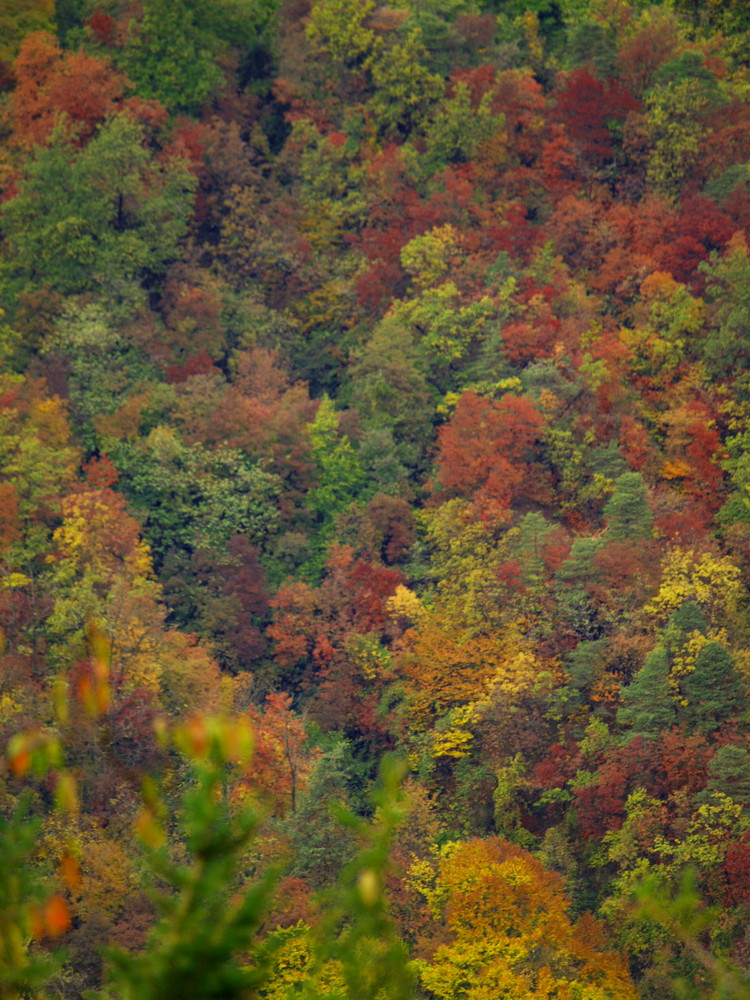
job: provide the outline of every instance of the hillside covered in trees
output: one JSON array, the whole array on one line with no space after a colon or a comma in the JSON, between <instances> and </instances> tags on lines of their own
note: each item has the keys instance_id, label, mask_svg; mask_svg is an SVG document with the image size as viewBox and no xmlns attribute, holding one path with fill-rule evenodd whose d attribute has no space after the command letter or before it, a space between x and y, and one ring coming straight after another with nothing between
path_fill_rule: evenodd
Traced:
<instances>
[{"instance_id":1,"label":"hillside covered in trees","mask_svg":"<svg viewBox=\"0 0 750 1000\"><path fill-rule=\"evenodd\" d=\"M0 0L0 999L184 1000L654 1000L750 996L750 13L744 0L399 0L383 8L364 0Z\"/></svg>"}]
</instances>

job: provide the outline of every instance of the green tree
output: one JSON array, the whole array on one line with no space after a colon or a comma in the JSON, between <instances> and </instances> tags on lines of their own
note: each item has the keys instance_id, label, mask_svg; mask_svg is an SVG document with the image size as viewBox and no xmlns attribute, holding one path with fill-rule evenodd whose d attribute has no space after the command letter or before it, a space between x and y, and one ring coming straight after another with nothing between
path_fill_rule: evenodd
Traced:
<instances>
[{"instance_id":1,"label":"green tree","mask_svg":"<svg viewBox=\"0 0 750 1000\"><path fill-rule=\"evenodd\" d=\"M278 498L281 492L281 480L244 452L224 445L211 449L196 442L188 445L177 430L166 424L158 424L139 442L120 442L104 438L103 443L121 473L121 488L131 502L147 519L144 531L159 569L170 550L193 550L204 547L222 553L233 535L246 535L256 544L263 544L277 529L279 521Z\"/></svg>"},{"instance_id":2,"label":"green tree","mask_svg":"<svg viewBox=\"0 0 750 1000\"><path fill-rule=\"evenodd\" d=\"M707 792L721 792L728 795L734 801L746 808L750 807L750 754L746 747L729 744L718 748L708 765L708 779L706 788Z\"/></svg>"},{"instance_id":3,"label":"green tree","mask_svg":"<svg viewBox=\"0 0 750 1000\"><path fill-rule=\"evenodd\" d=\"M601 538L581 537L574 540L569 555L557 573L556 594L562 613L581 638L593 640L599 638L600 628L595 607L586 586L595 580L597 572L593 558L602 546Z\"/></svg>"},{"instance_id":4,"label":"green tree","mask_svg":"<svg viewBox=\"0 0 750 1000\"><path fill-rule=\"evenodd\" d=\"M734 669L732 656L723 644L714 641L706 644L697 656L694 670L684 678L682 686L687 702L685 712L690 724L705 732L711 732L718 728L724 720L747 710L747 703L739 678Z\"/></svg>"},{"instance_id":5,"label":"green tree","mask_svg":"<svg viewBox=\"0 0 750 1000\"><path fill-rule=\"evenodd\" d=\"M472 354L490 333L497 321L497 305L488 295L464 305L457 285L450 279L436 285L424 288L419 295L395 303L391 313L394 320L415 333L416 351L421 368L434 384L444 391L454 386L456 369L464 367ZM413 241L402 250L402 259L406 266L410 266L420 245L423 247L428 240L424 237Z\"/></svg>"},{"instance_id":6,"label":"green tree","mask_svg":"<svg viewBox=\"0 0 750 1000\"><path fill-rule=\"evenodd\" d=\"M324 526L330 525L336 516L357 498L364 483L364 477L358 456L348 437L339 431L339 417L330 398L326 395L322 399L314 421L308 425L313 457L317 470L317 485L307 493L307 504L310 510Z\"/></svg>"},{"instance_id":7,"label":"green tree","mask_svg":"<svg viewBox=\"0 0 750 1000\"><path fill-rule=\"evenodd\" d=\"M375 32L365 23L375 6L374 0L316 0L312 7L306 30L306 35L314 50L320 54L325 54L330 65L340 73L360 66L378 46Z\"/></svg>"},{"instance_id":8,"label":"green tree","mask_svg":"<svg viewBox=\"0 0 750 1000\"><path fill-rule=\"evenodd\" d=\"M409 33L404 42L397 42L388 48L376 52L368 61L372 82L372 96L366 104L379 130L384 133L407 135L415 128L422 126L429 117L434 104L444 94L444 85L441 78L428 70L425 64L427 54L419 32L415 30Z\"/></svg>"},{"instance_id":9,"label":"green tree","mask_svg":"<svg viewBox=\"0 0 750 1000\"><path fill-rule=\"evenodd\" d=\"M97 416L114 412L126 396L132 393L138 385L156 378L156 371L149 359L127 338L126 334L113 325L103 305L91 302L85 303L69 299L52 335L42 345L39 353L53 362L66 361L69 370L68 383L72 419L80 439L91 452L99 445L94 425Z\"/></svg>"},{"instance_id":10,"label":"green tree","mask_svg":"<svg viewBox=\"0 0 750 1000\"><path fill-rule=\"evenodd\" d=\"M173 112L196 113L205 102L220 89L225 80L221 60L234 50L238 55L241 68L248 72L253 54L270 46L272 24L278 5L276 0L143 0L141 18L130 23L126 42L118 61L143 97L156 99Z\"/></svg>"},{"instance_id":11,"label":"green tree","mask_svg":"<svg viewBox=\"0 0 750 1000\"><path fill-rule=\"evenodd\" d=\"M0 59L9 62L14 58L24 37L33 31L51 31L53 24L53 9L48 0L0 0Z\"/></svg>"},{"instance_id":12,"label":"green tree","mask_svg":"<svg viewBox=\"0 0 750 1000\"><path fill-rule=\"evenodd\" d=\"M364 187L364 173L356 144L350 143L335 145L307 120L294 124L290 144L299 145L302 151L299 167L300 186L299 199L306 212L305 227L319 248L344 245L347 232L361 227L367 222L368 205Z\"/></svg>"},{"instance_id":13,"label":"green tree","mask_svg":"<svg viewBox=\"0 0 750 1000\"><path fill-rule=\"evenodd\" d=\"M121 66L132 80L141 96L158 100L173 112L195 113L211 94L218 89L224 78L216 59L214 40L203 35L196 24L192 5L180 0L145 0L142 20L130 24L128 41L119 60Z\"/></svg>"},{"instance_id":14,"label":"green tree","mask_svg":"<svg viewBox=\"0 0 750 1000\"><path fill-rule=\"evenodd\" d=\"M706 76L707 70L701 58L695 52L686 52L682 58L693 57L688 67L677 61L661 68L663 84L649 91L646 97L646 127L652 146L647 169L647 178L656 191L671 198L678 195L691 171L697 165L709 118L720 102L720 98L715 77L709 73L711 87Z\"/></svg>"},{"instance_id":15,"label":"green tree","mask_svg":"<svg viewBox=\"0 0 750 1000\"><path fill-rule=\"evenodd\" d=\"M648 506L648 492L640 472L628 472L623 474L615 481L614 490L604 509L604 515L607 520L607 537L615 541L631 541L651 537L652 516Z\"/></svg>"},{"instance_id":16,"label":"green tree","mask_svg":"<svg viewBox=\"0 0 750 1000\"><path fill-rule=\"evenodd\" d=\"M718 521L725 526L737 523L750 523L750 431L746 430L728 437L726 444L729 456L722 466L729 473L733 490L719 512Z\"/></svg>"},{"instance_id":17,"label":"green tree","mask_svg":"<svg viewBox=\"0 0 750 1000\"><path fill-rule=\"evenodd\" d=\"M425 129L427 148L424 158L427 176L431 176L450 163L470 161L483 144L502 134L505 122L504 115L492 113L493 93L489 92L484 95L478 107L473 107L468 86L462 81L456 87L452 96L443 100L435 112L431 122Z\"/></svg>"},{"instance_id":18,"label":"green tree","mask_svg":"<svg viewBox=\"0 0 750 1000\"><path fill-rule=\"evenodd\" d=\"M0 465L4 486L14 494L21 531L9 539L10 543L3 555L6 570L33 575L35 566L40 567L49 553L51 530L60 514L61 499L73 486L81 457L80 450L73 445L65 404L57 397L45 398L38 383L26 381L22 376L5 376L0 379L3 403L0 407Z\"/></svg>"},{"instance_id":19,"label":"green tree","mask_svg":"<svg viewBox=\"0 0 750 1000\"><path fill-rule=\"evenodd\" d=\"M655 736L671 727L676 722L676 710L669 683L669 662L664 648L659 646L651 652L631 683L622 693L622 705L617 714L617 723L630 726L630 732L634 735Z\"/></svg>"},{"instance_id":20,"label":"green tree","mask_svg":"<svg viewBox=\"0 0 750 1000\"><path fill-rule=\"evenodd\" d=\"M2 206L0 216L5 242L3 259L0 263L0 295L14 303L20 293L28 293L45 285L64 295L97 291L111 307L130 313L146 299L141 282L160 276L168 263L177 256L179 240L185 235L192 207L196 180L181 160L158 162L144 144L143 128L125 114L111 118L81 151L59 130L49 146L38 150L19 185L18 194Z\"/></svg>"},{"instance_id":21,"label":"green tree","mask_svg":"<svg viewBox=\"0 0 750 1000\"><path fill-rule=\"evenodd\" d=\"M750 367L750 258L747 245L743 237L738 235L731 240L724 255L714 253L698 266L707 281L706 300L709 306L709 331L703 346L703 356L710 373L720 377Z\"/></svg>"},{"instance_id":22,"label":"green tree","mask_svg":"<svg viewBox=\"0 0 750 1000\"><path fill-rule=\"evenodd\" d=\"M566 688L574 700L575 704L585 704L587 692L598 676L602 674L605 668L605 659L608 643L604 638L598 640L581 642L566 656L566 665L569 678Z\"/></svg>"},{"instance_id":23,"label":"green tree","mask_svg":"<svg viewBox=\"0 0 750 1000\"><path fill-rule=\"evenodd\" d=\"M287 821L294 852L292 874L305 879L316 889L332 885L341 869L355 857L356 845L348 830L342 823L342 809L349 807L348 783L350 778L346 744L342 742L335 746L318 761L310 777L308 787L297 810Z\"/></svg>"},{"instance_id":24,"label":"green tree","mask_svg":"<svg viewBox=\"0 0 750 1000\"><path fill-rule=\"evenodd\" d=\"M0 870L0 999L5 1000L19 1000L23 997L38 996L59 966L60 956L54 956L33 946L35 920L42 923L41 932L45 933L43 905L46 893L41 883L38 867L32 864L30 860L36 848L42 821L30 817L31 796L27 794L18 803L8 819L0 813L0 856L3 860Z\"/></svg>"},{"instance_id":25,"label":"green tree","mask_svg":"<svg viewBox=\"0 0 750 1000\"><path fill-rule=\"evenodd\" d=\"M430 446L433 434L433 418L436 396L420 366L415 337L410 328L390 313L376 327L370 340L353 354L343 395L356 409L366 426L390 430L397 445L399 458L409 467L419 466L422 457Z\"/></svg>"}]
</instances>

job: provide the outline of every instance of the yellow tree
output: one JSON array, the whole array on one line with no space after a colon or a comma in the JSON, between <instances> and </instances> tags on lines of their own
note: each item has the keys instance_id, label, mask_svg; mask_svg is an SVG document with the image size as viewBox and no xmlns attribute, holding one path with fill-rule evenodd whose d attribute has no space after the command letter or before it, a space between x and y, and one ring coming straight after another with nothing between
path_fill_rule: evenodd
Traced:
<instances>
[{"instance_id":1,"label":"yellow tree","mask_svg":"<svg viewBox=\"0 0 750 1000\"><path fill-rule=\"evenodd\" d=\"M473 635L462 632L458 624L434 608L424 616L419 624L405 633L401 641L396 664L397 670L404 679L407 702L407 712L413 724L419 729L428 728L431 722L453 708L471 703L488 686L506 658L510 658L510 651L503 636L482 634Z\"/></svg>"},{"instance_id":2,"label":"yellow tree","mask_svg":"<svg viewBox=\"0 0 750 1000\"><path fill-rule=\"evenodd\" d=\"M635 1000L637 995L623 959L607 951L601 927L587 914L574 923L568 912L570 904L564 893L561 877L548 871L529 852L496 837L445 845L433 866L421 861L412 869L412 882L424 897L432 915L433 943L448 941L437 945L429 956L418 960L421 984L431 996L446 1000L487 1000L501 996L510 1000Z\"/></svg>"},{"instance_id":3,"label":"yellow tree","mask_svg":"<svg viewBox=\"0 0 750 1000\"><path fill-rule=\"evenodd\" d=\"M726 556L677 547L667 554L662 574L662 580L658 593L646 606L645 610L662 622L686 602L692 601L700 605L712 623L719 627L731 626L737 622L738 611L745 595L739 568Z\"/></svg>"},{"instance_id":4,"label":"yellow tree","mask_svg":"<svg viewBox=\"0 0 750 1000\"><path fill-rule=\"evenodd\" d=\"M161 589L153 574L149 548L140 537L138 524L126 511L123 497L108 488L82 490L62 498L62 522L53 535L57 552L50 558L50 584L55 603L45 625L50 640L49 661L55 668L65 670L86 658L86 636L95 628L106 642L106 656L110 681L116 694L128 694L137 690L148 691L170 714L183 715L198 703L205 709L216 705L219 696L218 669L210 656L189 637L165 627L166 610L161 599Z\"/></svg>"}]
</instances>

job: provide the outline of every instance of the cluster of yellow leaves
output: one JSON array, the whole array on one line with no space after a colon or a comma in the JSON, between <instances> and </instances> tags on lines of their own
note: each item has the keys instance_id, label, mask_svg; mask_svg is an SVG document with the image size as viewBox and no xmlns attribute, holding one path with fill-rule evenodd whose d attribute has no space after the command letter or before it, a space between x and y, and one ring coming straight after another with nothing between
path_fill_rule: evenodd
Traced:
<instances>
[{"instance_id":1,"label":"cluster of yellow leaves","mask_svg":"<svg viewBox=\"0 0 750 1000\"><path fill-rule=\"evenodd\" d=\"M47 818L40 843L38 860L51 862L59 873L76 916L81 920L98 913L110 919L116 919L139 884L138 870L122 842L106 832L95 820L75 814L55 812Z\"/></svg>"},{"instance_id":2,"label":"cluster of yellow leaves","mask_svg":"<svg viewBox=\"0 0 750 1000\"><path fill-rule=\"evenodd\" d=\"M306 30L307 37L313 48L326 54L330 60L343 66L354 65L372 52L376 42L375 32L366 24L368 16L375 7L373 0L319 0L312 8Z\"/></svg>"},{"instance_id":3,"label":"cluster of yellow leaves","mask_svg":"<svg viewBox=\"0 0 750 1000\"><path fill-rule=\"evenodd\" d=\"M383 130L423 125L428 118L433 105L443 95L445 87L442 77L430 71L426 65L428 53L421 39L421 32L417 29L408 33L402 42L375 48L367 61L367 67L371 75L372 95L368 102L372 115Z\"/></svg>"},{"instance_id":4,"label":"cluster of yellow leaves","mask_svg":"<svg viewBox=\"0 0 750 1000\"><path fill-rule=\"evenodd\" d=\"M495 826L496 830L506 836L510 836L521 827L521 815L517 791L526 783L526 775L527 765L522 754L518 753L511 758L506 759L504 766L499 767L496 772L497 783L493 795Z\"/></svg>"},{"instance_id":5,"label":"cluster of yellow leaves","mask_svg":"<svg viewBox=\"0 0 750 1000\"><path fill-rule=\"evenodd\" d=\"M683 478L689 475L692 471L692 467L686 462L682 460L665 461L660 471L663 478L670 480L673 479Z\"/></svg>"},{"instance_id":6,"label":"cluster of yellow leaves","mask_svg":"<svg viewBox=\"0 0 750 1000\"><path fill-rule=\"evenodd\" d=\"M455 283L450 279L436 286L425 286L418 297L398 302L392 309L391 313L398 321L418 332L422 350L431 357L435 355L445 361L457 361L465 356L473 339L479 336L495 315L497 309L488 295L465 306L460 305L461 296Z\"/></svg>"},{"instance_id":7,"label":"cluster of yellow leaves","mask_svg":"<svg viewBox=\"0 0 750 1000\"><path fill-rule=\"evenodd\" d=\"M486 690L489 696L501 695L505 700L511 701L527 694L551 690L563 678L557 663L542 660L533 650L524 647L521 633L517 626L510 626L504 633L506 643L513 652L502 660L489 680Z\"/></svg>"},{"instance_id":8,"label":"cluster of yellow leaves","mask_svg":"<svg viewBox=\"0 0 750 1000\"><path fill-rule=\"evenodd\" d=\"M445 224L434 228L410 241L402 248L400 256L402 266L412 277L417 288L424 289L435 284L448 273L452 261L461 250L461 242L459 234L451 224Z\"/></svg>"},{"instance_id":9,"label":"cluster of yellow leaves","mask_svg":"<svg viewBox=\"0 0 750 1000\"><path fill-rule=\"evenodd\" d=\"M722 792L714 791L709 802L701 804L694 813L683 836L671 842L659 835L655 840L655 848L665 860L667 870L676 876L689 865L703 872L712 871L724 862L728 843L738 838L750 825L750 821L742 805L738 803Z\"/></svg>"},{"instance_id":10,"label":"cluster of yellow leaves","mask_svg":"<svg viewBox=\"0 0 750 1000\"><path fill-rule=\"evenodd\" d=\"M5 503L12 500L18 516L18 531L9 523L10 535L4 540L14 542L4 554L5 575L23 571L31 558L47 551L49 540L48 528L39 519L40 510L58 512L60 497L67 493L75 479L80 459L79 450L70 446L70 430L64 403L58 397L48 398L41 396L38 387L25 384L20 377L4 376L0 381L0 387L10 401L17 394L17 400L0 408L0 466L2 470L2 498ZM21 586L19 577L14 577L11 586Z\"/></svg>"},{"instance_id":11,"label":"cluster of yellow leaves","mask_svg":"<svg viewBox=\"0 0 750 1000\"><path fill-rule=\"evenodd\" d=\"M391 597L386 600L386 607L390 616L395 620L402 618L415 623L421 619L426 613L426 609L420 598L411 590L400 583Z\"/></svg>"},{"instance_id":12,"label":"cluster of yellow leaves","mask_svg":"<svg viewBox=\"0 0 750 1000\"><path fill-rule=\"evenodd\" d=\"M431 753L432 758L447 757L459 759L467 755L470 751L474 739L474 735L469 728L474 719L475 713L473 705L467 705L459 708L450 713L448 728L435 733Z\"/></svg>"},{"instance_id":13,"label":"cluster of yellow leaves","mask_svg":"<svg viewBox=\"0 0 750 1000\"><path fill-rule=\"evenodd\" d=\"M529 53L534 63L541 63L543 58L543 47L540 35L540 24L539 19L536 13L530 9L526 9L522 17L522 21L525 38Z\"/></svg>"},{"instance_id":14,"label":"cluster of yellow leaves","mask_svg":"<svg viewBox=\"0 0 750 1000\"><path fill-rule=\"evenodd\" d=\"M745 682L750 687L750 650L746 649L734 650L735 660L734 666L736 672Z\"/></svg>"},{"instance_id":15,"label":"cluster of yellow leaves","mask_svg":"<svg viewBox=\"0 0 750 1000\"><path fill-rule=\"evenodd\" d=\"M63 521L54 534L56 553L49 558L56 597L47 628L56 641L49 658L61 668L69 666L73 657L79 656L93 633L101 637L103 644L95 659L95 673L81 682L98 685L87 695L99 703L106 699L110 684L128 693L137 689L152 691L171 714L182 717L198 703L210 712L219 700L218 668L214 660L192 638L174 630L165 630L165 609L161 600L161 588L153 576L149 546L139 538L139 527L108 491L90 491L66 496L62 502Z\"/></svg>"},{"instance_id":16,"label":"cluster of yellow leaves","mask_svg":"<svg viewBox=\"0 0 750 1000\"><path fill-rule=\"evenodd\" d=\"M61 646L81 642L87 628L92 625L109 636L112 647L110 652L124 670L129 656L137 654L149 637L160 631L163 621L158 605L160 590L152 576L149 547L138 538L138 526L104 490L67 495L62 502L63 521L54 534L56 553L48 558L56 593L55 604L48 621L50 633L59 638ZM156 680L146 673L137 680L156 690Z\"/></svg>"},{"instance_id":17,"label":"cluster of yellow leaves","mask_svg":"<svg viewBox=\"0 0 750 1000\"><path fill-rule=\"evenodd\" d=\"M320 997L344 995L346 989L339 962L330 959L322 964L316 961L310 927L300 921L293 926L275 932L274 938L282 943L274 956L273 974L269 983L260 989L259 996L265 1000L283 1000L299 990L301 984L313 995Z\"/></svg>"},{"instance_id":18,"label":"cluster of yellow leaves","mask_svg":"<svg viewBox=\"0 0 750 1000\"><path fill-rule=\"evenodd\" d=\"M435 846L431 848L432 860L415 858L408 871L405 881L408 887L419 894L425 901L432 917L437 921L441 918L447 898L447 888L439 882L439 873L441 861L449 857L460 845L456 842L449 842L439 847Z\"/></svg>"},{"instance_id":19,"label":"cluster of yellow leaves","mask_svg":"<svg viewBox=\"0 0 750 1000\"><path fill-rule=\"evenodd\" d=\"M0 724L4 724L15 715L23 710L23 705L13 697L13 695L7 692L3 692L0 696Z\"/></svg>"},{"instance_id":20,"label":"cluster of yellow leaves","mask_svg":"<svg viewBox=\"0 0 750 1000\"><path fill-rule=\"evenodd\" d=\"M347 653L359 669L363 677L369 681L390 676L391 660L391 654L382 644L378 636L374 633L363 635L355 633L345 639L345 646Z\"/></svg>"},{"instance_id":21,"label":"cluster of yellow leaves","mask_svg":"<svg viewBox=\"0 0 750 1000\"><path fill-rule=\"evenodd\" d=\"M695 337L702 328L705 310L703 301L690 295L686 286L675 281L669 273L657 271L649 275L642 283L636 326L633 330L625 328L620 331L620 338L631 350L631 366L634 370L647 373L652 379L660 380L674 371L677 365L684 361L691 337Z\"/></svg>"},{"instance_id":22,"label":"cluster of yellow leaves","mask_svg":"<svg viewBox=\"0 0 750 1000\"><path fill-rule=\"evenodd\" d=\"M417 961L422 985L441 1000L485 1000L500 996L517 1000L568 999L584 997L588 1000L635 1000L636 995L623 962L605 951L601 931L592 919L585 916L575 925L566 912L569 906L559 876L545 871L541 863L524 850L496 837L449 845L436 854L434 865L422 860L411 867L409 884L423 895L434 919L442 919L452 937L450 943L439 945L430 959Z\"/></svg>"},{"instance_id":23,"label":"cluster of yellow leaves","mask_svg":"<svg viewBox=\"0 0 750 1000\"><path fill-rule=\"evenodd\" d=\"M727 634L725 629L709 630L707 635L695 630L688 634L683 645L671 659L670 676L674 681L674 685L676 688L676 678L692 673L695 669L697 659L704 647L712 642L718 642L728 648Z\"/></svg>"},{"instance_id":24,"label":"cluster of yellow leaves","mask_svg":"<svg viewBox=\"0 0 750 1000\"><path fill-rule=\"evenodd\" d=\"M663 621L674 611L687 601L694 601L701 605L718 626L734 620L743 591L739 568L727 557L678 547L669 552L663 571L660 588L657 594L645 607L646 612Z\"/></svg>"},{"instance_id":25,"label":"cluster of yellow leaves","mask_svg":"<svg viewBox=\"0 0 750 1000\"><path fill-rule=\"evenodd\" d=\"M513 537L510 531L498 541L489 527L476 518L471 503L461 498L453 498L427 514L425 518L428 539L433 548L432 568L439 581L438 594L443 610L456 624L459 630L481 630L502 625L505 619L502 602L502 588L496 571L507 556L508 543Z\"/></svg>"},{"instance_id":26,"label":"cluster of yellow leaves","mask_svg":"<svg viewBox=\"0 0 750 1000\"><path fill-rule=\"evenodd\" d=\"M509 618L498 571L518 533L514 528L498 539L492 530L472 516L469 503L457 497L426 514L427 534L433 548L433 568L440 581L431 605L404 587L398 587L386 605L392 618L402 626L409 625L394 648L394 670L404 681L408 715L414 730L428 730L434 720L451 713L448 727L432 734L431 756L463 757L469 752L473 740L470 723L474 707L497 697L512 702L528 695L552 689L563 680L558 664L541 659L525 639L528 621ZM458 721L457 710L469 713Z\"/></svg>"},{"instance_id":27,"label":"cluster of yellow leaves","mask_svg":"<svg viewBox=\"0 0 750 1000\"><path fill-rule=\"evenodd\" d=\"M409 713L417 729L427 728L432 719L442 716L452 708L473 703L478 692L486 690L491 681L503 673L503 663L511 656L505 637L498 634L462 634L455 622L434 609L415 626L407 631L400 641L395 663L397 672L404 677Z\"/></svg>"}]
</instances>

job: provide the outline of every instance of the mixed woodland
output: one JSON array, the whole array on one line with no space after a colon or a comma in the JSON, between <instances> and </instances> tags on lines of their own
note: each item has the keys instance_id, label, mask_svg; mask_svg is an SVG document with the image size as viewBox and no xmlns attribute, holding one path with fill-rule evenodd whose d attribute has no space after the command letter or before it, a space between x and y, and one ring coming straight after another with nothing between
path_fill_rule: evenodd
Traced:
<instances>
[{"instance_id":1,"label":"mixed woodland","mask_svg":"<svg viewBox=\"0 0 750 1000\"><path fill-rule=\"evenodd\" d=\"M743 0L393 0L136 0L0 0L0 999L252 1000L655 1000L748 997L750 977L750 11Z\"/></svg>"}]
</instances>

